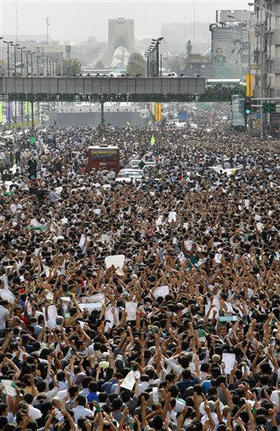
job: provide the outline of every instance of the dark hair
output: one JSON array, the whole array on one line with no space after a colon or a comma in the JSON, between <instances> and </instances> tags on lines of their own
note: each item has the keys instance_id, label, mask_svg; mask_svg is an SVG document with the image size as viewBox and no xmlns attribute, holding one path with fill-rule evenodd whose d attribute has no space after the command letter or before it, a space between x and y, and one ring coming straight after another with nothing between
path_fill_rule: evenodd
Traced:
<instances>
[{"instance_id":1,"label":"dark hair","mask_svg":"<svg viewBox=\"0 0 280 431\"><path fill-rule=\"evenodd\" d=\"M78 403L78 405L85 406L86 404L86 398L85 396L80 394L80 395L77 396L76 400Z\"/></svg>"}]
</instances>

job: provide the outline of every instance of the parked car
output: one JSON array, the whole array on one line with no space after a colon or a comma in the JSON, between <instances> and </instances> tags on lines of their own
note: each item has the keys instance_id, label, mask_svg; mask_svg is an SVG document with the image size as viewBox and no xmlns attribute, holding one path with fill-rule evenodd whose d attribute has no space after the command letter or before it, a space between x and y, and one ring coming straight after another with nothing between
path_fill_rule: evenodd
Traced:
<instances>
[{"instance_id":1,"label":"parked car","mask_svg":"<svg viewBox=\"0 0 280 431\"><path fill-rule=\"evenodd\" d=\"M142 181L144 177L144 173L143 170L137 169L121 169L118 174L115 181L120 182L124 182L128 183L133 182L138 182Z\"/></svg>"}]
</instances>

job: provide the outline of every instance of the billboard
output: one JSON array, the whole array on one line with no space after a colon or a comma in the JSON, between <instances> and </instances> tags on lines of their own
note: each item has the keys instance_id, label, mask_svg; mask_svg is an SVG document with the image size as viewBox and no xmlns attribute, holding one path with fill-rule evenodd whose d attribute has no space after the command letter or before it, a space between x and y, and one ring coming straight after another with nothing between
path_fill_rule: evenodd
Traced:
<instances>
[{"instance_id":1,"label":"billboard","mask_svg":"<svg viewBox=\"0 0 280 431\"><path fill-rule=\"evenodd\" d=\"M214 64L221 65L228 65L228 64L242 68L242 60L243 46L242 29L238 27L234 26L235 27L214 27L212 30L212 59Z\"/></svg>"}]
</instances>

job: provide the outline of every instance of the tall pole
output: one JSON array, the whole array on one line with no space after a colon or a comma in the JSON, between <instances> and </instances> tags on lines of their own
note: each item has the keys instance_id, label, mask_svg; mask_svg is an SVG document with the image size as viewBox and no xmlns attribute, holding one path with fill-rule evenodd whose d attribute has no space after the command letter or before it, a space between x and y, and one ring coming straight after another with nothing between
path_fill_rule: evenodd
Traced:
<instances>
[{"instance_id":1,"label":"tall pole","mask_svg":"<svg viewBox=\"0 0 280 431\"><path fill-rule=\"evenodd\" d=\"M10 76L10 52L9 50L10 44L9 40L7 43L6 41L7 45L7 69L8 67L7 74L9 78Z\"/></svg>"},{"instance_id":2,"label":"tall pole","mask_svg":"<svg viewBox=\"0 0 280 431\"><path fill-rule=\"evenodd\" d=\"M101 129L103 132L105 119L104 116L104 103L102 99L101 104Z\"/></svg>"},{"instance_id":3,"label":"tall pole","mask_svg":"<svg viewBox=\"0 0 280 431\"><path fill-rule=\"evenodd\" d=\"M31 53L31 73L32 79L34 74L33 67L33 57L34 53Z\"/></svg>"},{"instance_id":4,"label":"tall pole","mask_svg":"<svg viewBox=\"0 0 280 431\"><path fill-rule=\"evenodd\" d=\"M35 126L34 119L34 102L32 97L31 106L31 119L32 129L34 129L34 124Z\"/></svg>"},{"instance_id":5,"label":"tall pole","mask_svg":"<svg viewBox=\"0 0 280 431\"><path fill-rule=\"evenodd\" d=\"M156 74L157 78L160 74L159 71L159 43L157 40L156 47L156 68L157 66Z\"/></svg>"},{"instance_id":6,"label":"tall pole","mask_svg":"<svg viewBox=\"0 0 280 431\"><path fill-rule=\"evenodd\" d=\"M27 49L26 51L26 75L27 77L29 73L28 60L28 55L29 51Z\"/></svg>"},{"instance_id":7,"label":"tall pole","mask_svg":"<svg viewBox=\"0 0 280 431\"><path fill-rule=\"evenodd\" d=\"M248 70L249 80L250 92L251 90L251 83L252 85L251 78L251 40L250 29L249 27L247 31L248 35L248 51L249 49L248 56ZM251 114L250 114L248 119L249 121L249 132L253 131L252 130L252 123ZM250 96L251 98L251 93Z\"/></svg>"},{"instance_id":8,"label":"tall pole","mask_svg":"<svg viewBox=\"0 0 280 431\"><path fill-rule=\"evenodd\" d=\"M16 10L16 36L15 38L17 43L18 37L18 0L16 0L15 4Z\"/></svg>"},{"instance_id":9,"label":"tall pole","mask_svg":"<svg viewBox=\"0 0 280 431\"><path fill-rule=\"evenodd\" d=\"M49 33L48 28L50 24L49 23L49 19L50 18L46 17L46 41L48 45Z\"/></svg>"},{"instance_id":10,"label":"tall pole","mask_svg":"<svg viewBox=\"0 0 280 431\"><path fill-rule=\"evenodd\" d=\"M21 75L23 78L23 48L20 48L21 52Z\"/></svg>"},{"instance_id":11,"label":"tall pole","mask_svg":"<svg viewBox=\"0 0 280 431\"><path fill-rule=\"evenodd\" d=\"M14 49L14 75L16 78L16 45L13 45Z\"/></svg>"},{"instance_id":12,"label":"tall pole","mask_svg":"<svg viewBox=\"0 0 280 431\"><path fill-rule=\"evenodd\" d=\"M260 29L260 60L261 66L260 64L261 82L261 99L263 99L264 95L264 64L263 57L264 37L264 27L261 18ZM264 124L263 105L263 101L261 101L261 139L265 138L264 137Z\"/></svg>"}]
</instances>

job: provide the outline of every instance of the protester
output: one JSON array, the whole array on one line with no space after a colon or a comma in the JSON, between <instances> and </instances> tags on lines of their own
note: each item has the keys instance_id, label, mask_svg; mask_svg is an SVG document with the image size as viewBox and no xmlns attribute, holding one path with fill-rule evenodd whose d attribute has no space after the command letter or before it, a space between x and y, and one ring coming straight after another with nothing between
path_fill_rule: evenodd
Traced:
<instances>
[{"instance_id":1,"label":"protester","mask_svg":"<svg viewBox=\"0 0 280 431\"><path fill-rule=\"evenodd\" d=\"M0 284L0 430L82 430L151 430L274 431L280 429L279 373L280 349L279 241L279 141L263 141L247 135L235 134L225 125L211 130L189 128L107 128L101 138L92 128L48 129L13 133L1 146L1 163L13 153L15 165L8 167L9 180L4 181L4 169L2 173L0 208L1 265ZM84 172L88 147L92 142L119 145L122 160L140 159L151 150L157 160L155 170L141 182L120 184L104 172ZM108 266L108 255L119 262L123 259L124 263ZM29 141L34 133L36 144ZM156 139L151 146L151 135Z\"/></svg>"}]
</instances>

